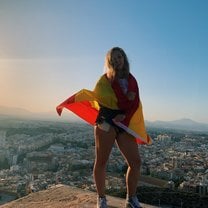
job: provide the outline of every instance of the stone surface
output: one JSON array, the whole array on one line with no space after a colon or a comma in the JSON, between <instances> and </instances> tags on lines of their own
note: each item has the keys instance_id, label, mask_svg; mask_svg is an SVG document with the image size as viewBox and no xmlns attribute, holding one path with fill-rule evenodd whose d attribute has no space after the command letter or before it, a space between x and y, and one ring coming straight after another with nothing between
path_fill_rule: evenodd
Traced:
<instances>
[{"instance_id":1,"label":"stone surface","mask_svg":"<svg viewBox=\"0 0 208 208\"><path fill-rule=\"evenodd\" d=\"M2 208L96 208L96 193L69 186L63 185L56 185L46 190L34 193L32 193L24 197L0 206ZM109 208L120 208L124 207L125 203L125 200L120 198L115 197L107 196L107 200L108 202ZM142 208L153 208L156 206L145 205L147 204L142 204Z\"/></svg>"}]
</instances>

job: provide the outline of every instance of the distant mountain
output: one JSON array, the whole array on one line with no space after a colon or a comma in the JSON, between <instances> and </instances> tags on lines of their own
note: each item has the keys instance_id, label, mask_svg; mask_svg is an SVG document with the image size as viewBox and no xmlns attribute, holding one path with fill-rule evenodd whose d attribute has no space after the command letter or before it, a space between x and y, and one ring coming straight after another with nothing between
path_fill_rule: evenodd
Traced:
<instances>
[{"instance_id":1,"label":"distant mountain","mask_svg":"<svg viewBox=\"0 0 208 208\"><path fill-rule=\"evenodd\" d=\"M149 122L151 121L146 121L146 124L151 127L160 128L176 129L185 130L202 131L208 132L208 124L204 123L197 122L190 119L184 118L182 119L170 121L157 121Z\"/></svg>"},{"instance_id":2,"label":"distant mountain","mask_svg":"<svg viewBox=\"0 0 208 208\"><path fill-rule=\"evenodd\" d=\"M71 112L67 110L66 111L68 112L63 113L61 117L57 114L55 109L54 107L54 111L49 112L37 113L31 112L27 110L20 108L16 108L10 107L0 106L0 118L10 117L21 118L43 120L49 121L47 120L74 122L72 121L78 122L83 121ZM146 125L150 127L159 128L176 129L180 130L184 130L203 131L208 132L208 124L202 123L197 122L190 119L188 119L184 118L184 119L175 120L171 121L145 121Z\"/></svg>"},{"instance_id":3,"label":"distant mountain","mask_svg":"<svg viewBox=\"0 0 208 208\"><path fill-rule=\"evenodd\" d=\"M68 114L64 114L60 117L57 113L54 107L54 111L48 112L42 112L34 113L22 108L18 108L10 107L0 106L0 118L12 117L16 118L29 119L46 120L65 121L79 121L78 117L76 116L72 113L68 111Z\"/></svg>"}]
</instances>

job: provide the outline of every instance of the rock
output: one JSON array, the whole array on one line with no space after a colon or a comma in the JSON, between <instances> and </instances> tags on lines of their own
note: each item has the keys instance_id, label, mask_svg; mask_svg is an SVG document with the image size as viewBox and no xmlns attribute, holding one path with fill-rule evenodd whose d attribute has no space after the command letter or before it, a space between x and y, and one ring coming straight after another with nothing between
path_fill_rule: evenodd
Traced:
<instances>
[{"instance_id":1,"label":"rock","mask_svg":"<svg viewBox=\"0 0 208 208\"><path fill-rule=\"evenodd\" d=\"M16 200L0 206L2 208L96 208L96 204L97 196L95 192L88 191L74 187L59 184L51 187L49 189L33 193L30 194L24 197L20 198ZM125 203L125 199L117 198L118 197L107 196L107 200L108 202L109 208L120 208L124 207ZM145 205L147 204L142 204L143 208L153 208L156 206Z\"/></svg>"}]
</instances>

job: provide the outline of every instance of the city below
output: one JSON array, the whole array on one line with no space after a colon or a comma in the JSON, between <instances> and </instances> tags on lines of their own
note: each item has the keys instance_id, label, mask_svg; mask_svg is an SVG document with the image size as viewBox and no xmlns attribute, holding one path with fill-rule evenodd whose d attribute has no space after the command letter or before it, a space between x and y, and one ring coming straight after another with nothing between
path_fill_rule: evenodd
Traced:
<instances>
[{"instance_id":1,"label":"city below","mask_svg":"<svg viewBox=\"0 0 208 208\"><path fill-rule=\"evenodd\" d=\"M56 184L63 184L78 187L87 190L95 191L95 187L93 179L92 172L94 161L94 144L93 127L81 122L62 122L18 119L2 116L0 116L0 204L4 203L26 195L30 193L46 189ZM138 146L142 160L141 175L141 179L138 185L138 193L142 202L167 207L174 204L174 207L207 207L208 201L208 132L186 129L180 129L164 128L147 124L147 130L153 140L153 145L144 145ZM115 144L111 153L107 168L106 188L109 194L123 196L125 192L125 177L126 165L118 149ZM146 197L147 193L152 195L149 193L160 194L154 198ZM193 202L188 199L193 197ZM164 199L170 197L168 201Z\"/></svg>"}]
</instances>

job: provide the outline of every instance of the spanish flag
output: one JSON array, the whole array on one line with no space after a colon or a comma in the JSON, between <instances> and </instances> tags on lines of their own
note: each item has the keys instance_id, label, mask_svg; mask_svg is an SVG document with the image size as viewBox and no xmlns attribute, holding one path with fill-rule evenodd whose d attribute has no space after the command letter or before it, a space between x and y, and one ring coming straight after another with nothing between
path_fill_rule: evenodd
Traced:
<instances>
[{"instance_id":1,"label":"spanish flag","mask_svg":"<svg viewBox=\"0 0 208 208\"><path fill-rule=\"evenodd\" d=\"M100 77L93 91L87 89L83 89L73 95L60 104L56 109L60 116L64 107L65 108L71 111L90 124L94 126L99 110L99 104L105 107L116 110L120 109L124 111L126 116L122 122L115 122L116 125L122 128L127 132L133 136L138 144L149 144L153 143L146 131L143 115L142 106L139 96L139 92L138 87L136 80L133 75L129 74L128 81L128 91L135 92L136 94L134 101L129 100L122 90L119 84L116 80L111 83L107 80L106 73Z\"/></svg>"}]
</instances>

